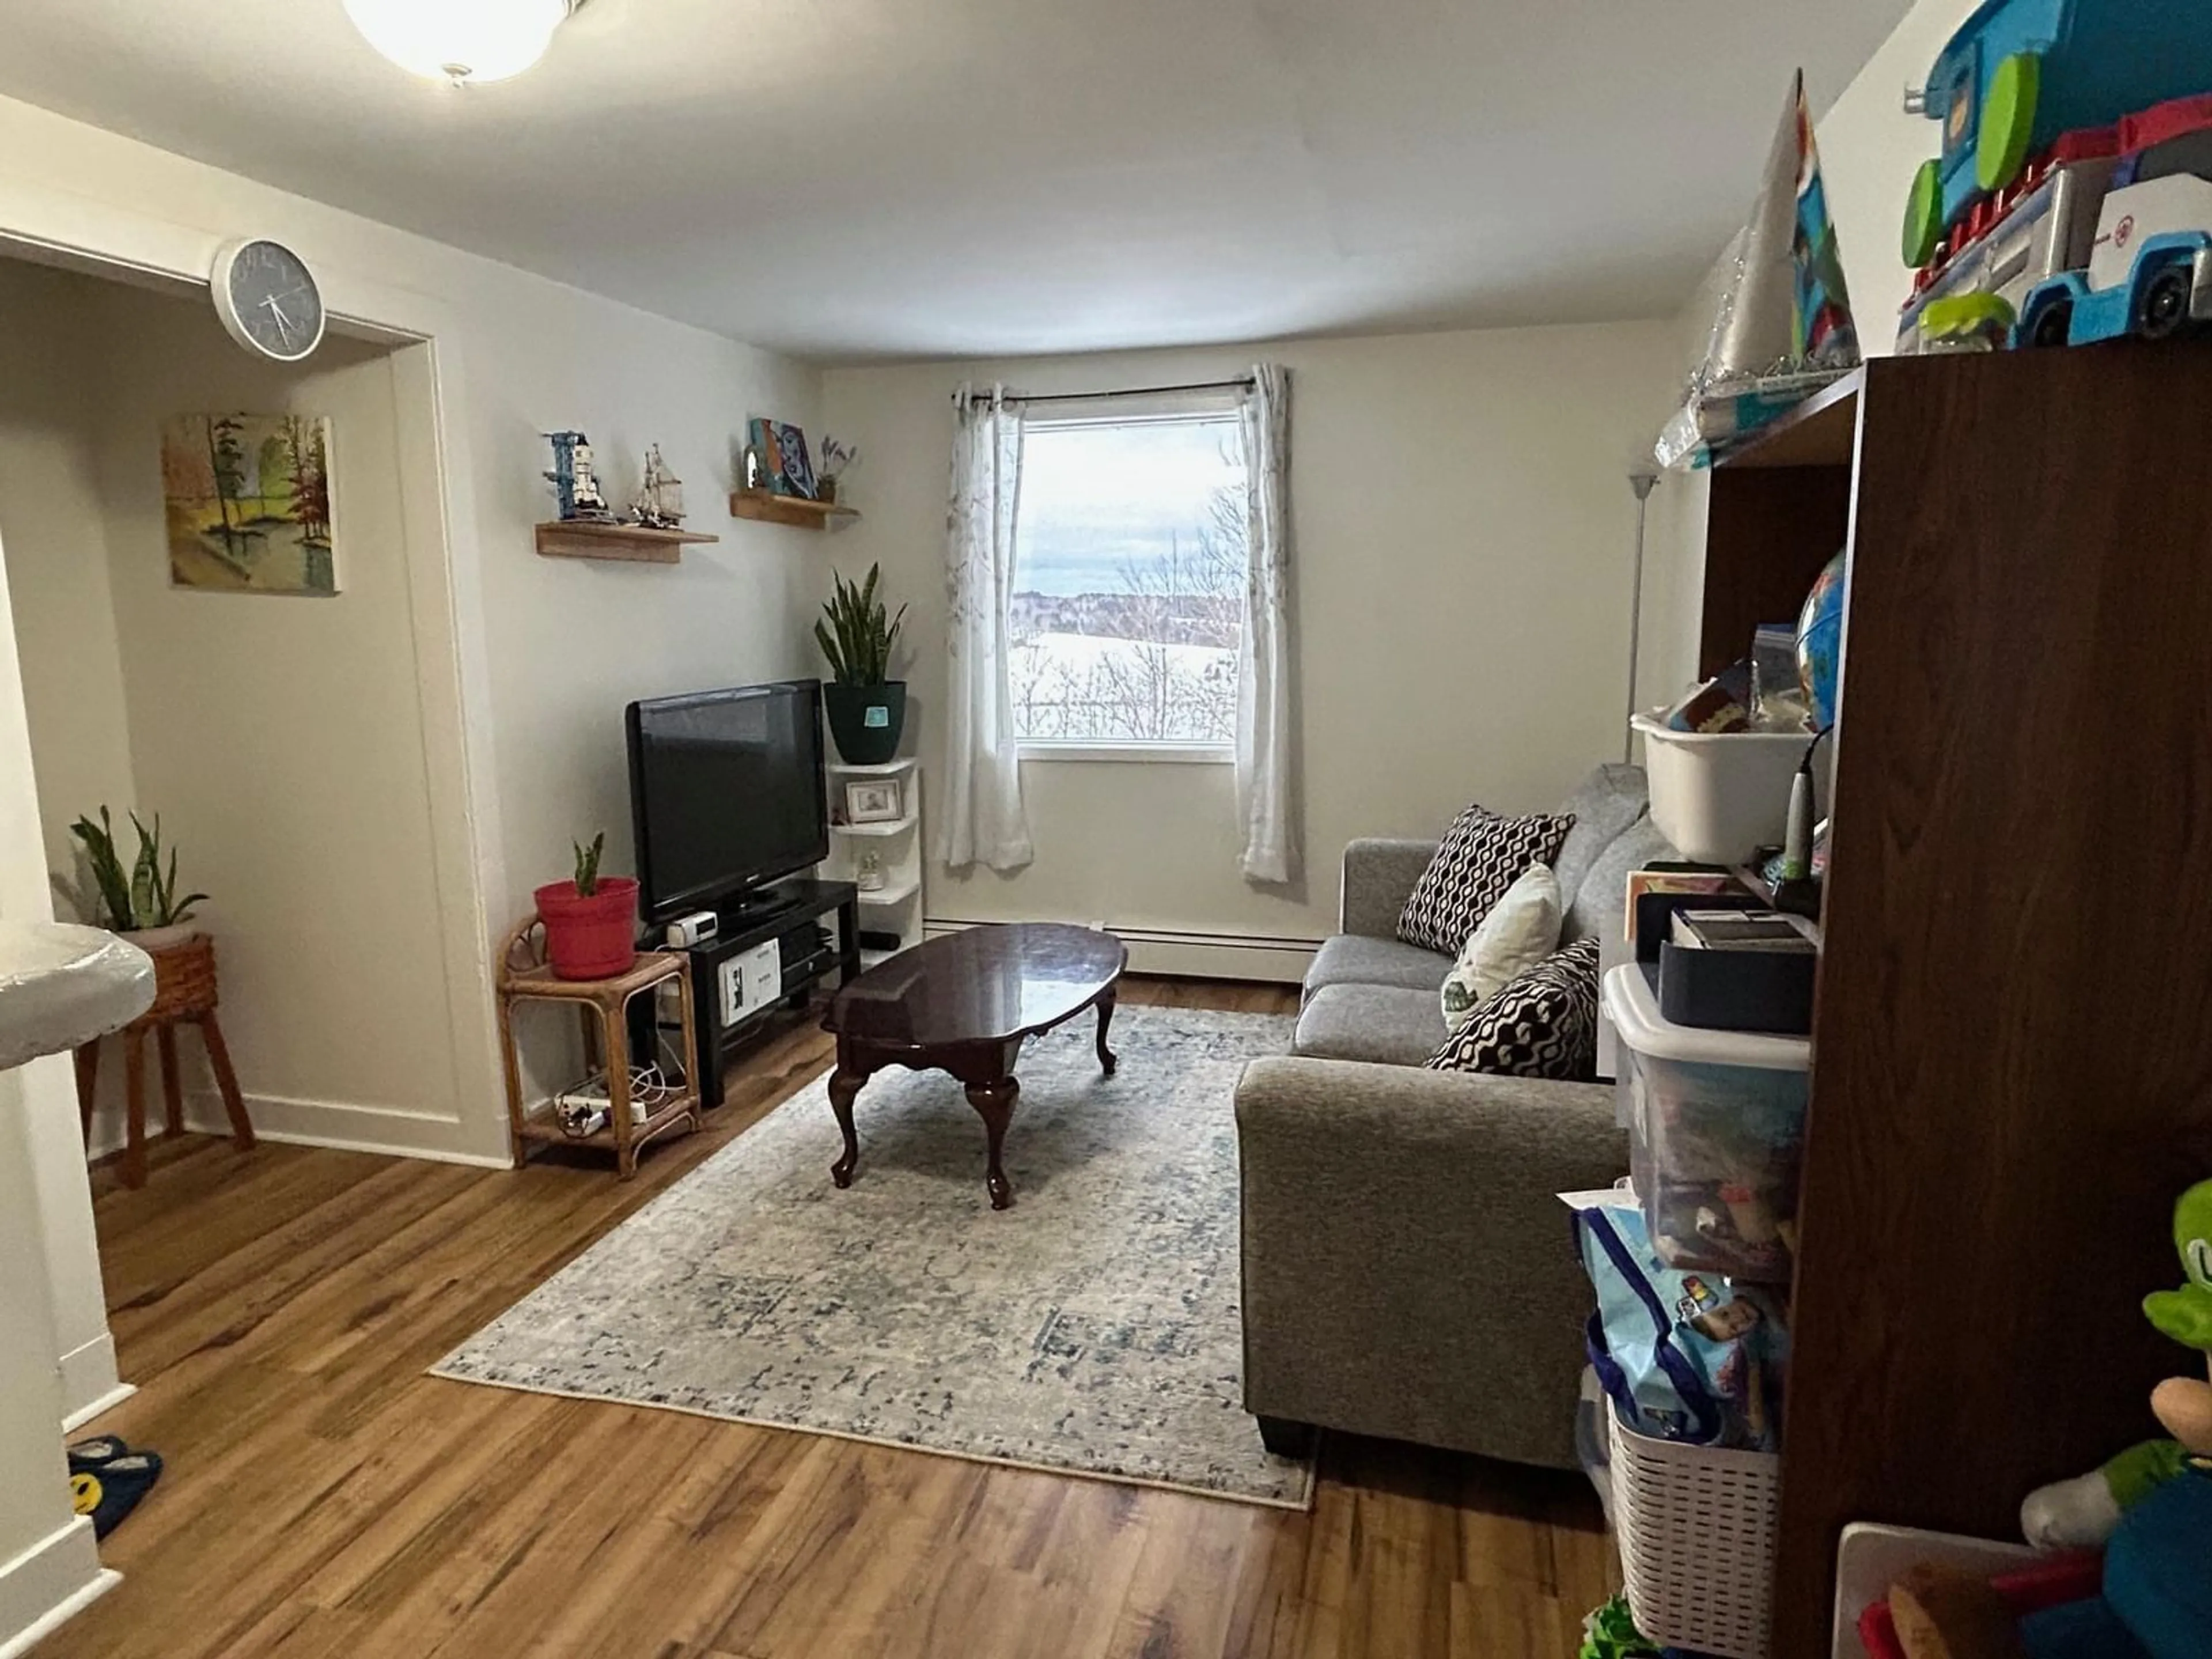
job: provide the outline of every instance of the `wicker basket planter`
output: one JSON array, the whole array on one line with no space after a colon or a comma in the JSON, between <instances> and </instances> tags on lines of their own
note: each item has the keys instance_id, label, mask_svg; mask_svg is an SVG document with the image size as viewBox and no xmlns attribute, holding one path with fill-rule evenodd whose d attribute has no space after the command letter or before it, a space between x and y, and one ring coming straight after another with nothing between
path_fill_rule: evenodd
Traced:
<instances>
[{"instance_id":1,"label":"wicker basket planter","mask_svg":"<svg viewBox=\"0 0 2212 1659\"><path fill-rule=\"evenodd\" d=\"M128 1133L121 1169L125 1185L138 1188L147 1181L144 1038L154 1036L161 1069L166 1133L173 1135L184 1132L184 1098L175 1031L179 1024L194 1025L200 1032L237 1148L252 1150L256 1139L216 1015L218 988L214 940L188 926L127 933L118 936L146 951L155 966L155 994L150 1007L118 1034L125 1051ZM76 1050L76 1076L82 1121L88 1143L95 1101L100 1046L97 1039Z\"/></svg>"}]
</instances>

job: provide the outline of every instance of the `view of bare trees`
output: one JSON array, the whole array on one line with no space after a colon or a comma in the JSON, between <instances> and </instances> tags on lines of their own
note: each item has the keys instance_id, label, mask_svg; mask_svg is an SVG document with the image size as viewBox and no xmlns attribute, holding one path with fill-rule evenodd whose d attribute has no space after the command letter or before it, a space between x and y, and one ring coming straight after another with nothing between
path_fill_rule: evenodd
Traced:
<instances>
[{"instance_id":1,"label":"view of bare trees","mask_svg":"<svg viewBox=\"0 0 2212 1659\"><path fill-rule=\"evenodd\" d=\"M1013 595L1011 674L1018 732L1031 739L1103 742L1226 743L1233 739L1246 557L1245 502L1242 490L1224 486L1212 492L1206 520L1191 535L1172 534L1164 555L1121 560L1114 591L1055 596L1028 591Z\"/></svg>"}]
</instances>

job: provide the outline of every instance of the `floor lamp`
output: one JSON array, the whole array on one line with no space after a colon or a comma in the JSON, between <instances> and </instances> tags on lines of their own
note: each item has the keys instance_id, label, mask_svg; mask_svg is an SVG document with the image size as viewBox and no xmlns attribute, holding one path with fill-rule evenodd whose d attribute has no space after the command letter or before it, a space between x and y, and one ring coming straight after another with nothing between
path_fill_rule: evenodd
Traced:
<instances>
[{"instance_id":1,"label":"floor lamp","mask_svg":"<svg viewBox=\"0 0 2212 1659\"><path fill-rule=\"evenodd\" d=\"M1638 504L1630 605L1631 637L1628 663L1626 714L1624 722L1624 763L1633 761L1635 735L1630 722L1639 710L1638 688L1641 637L1641 617L1645 556L1645 536L1649 497L1659 480L1659 474L1647 470L1629 473L1628 481Z\"/></svg>"}]
</instances>

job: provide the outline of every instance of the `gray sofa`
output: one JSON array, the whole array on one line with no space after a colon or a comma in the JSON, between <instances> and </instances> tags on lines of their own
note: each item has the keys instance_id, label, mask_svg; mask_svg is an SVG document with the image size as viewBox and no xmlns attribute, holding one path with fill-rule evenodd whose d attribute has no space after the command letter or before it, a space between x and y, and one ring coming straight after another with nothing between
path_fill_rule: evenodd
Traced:
<instances>
[{"instance_id":1,"label":"gray sofa","mask_svg":"<svg viewBox=\"0 0 2212 1659\"><path fill-rule=\"evenodd\" d=\"M1308 975L1292 1056L1253 1061L1240 1079L1236 1100L1241 1161L1245 1401L1273 1447L1296 1451L1318 1425L1559 1468L1573 1467L1572 1426L1590 1297L1556 1192L1609 1185L1627 1169L1610 1085L1527 1080L1419 1069L1445 1035L1439 993L1449 959L1396 941L1395 927L1407 895L1436 850L1433 842L1356 841L1346 851L1340 933L1323 945ZM1626 873L1673 853L1650 821L1641 769L1600 767L1560 806L1577 820L1555 864L1568 904L1565 939L1620 933Z\"/></svg>"}]
</instances>

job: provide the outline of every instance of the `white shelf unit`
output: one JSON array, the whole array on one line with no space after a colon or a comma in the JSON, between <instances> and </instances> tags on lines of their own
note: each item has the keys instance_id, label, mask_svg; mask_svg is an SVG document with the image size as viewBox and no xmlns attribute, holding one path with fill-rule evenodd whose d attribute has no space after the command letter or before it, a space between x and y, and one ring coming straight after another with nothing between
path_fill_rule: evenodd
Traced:
<instances>
[{"instance_id":1,"label":"white shelf unit","mask_svg":"<svg viewBox=\"0 0 2212 1659\"><path fill-rule=\"evenodd\" d=\"M862 931L896 935L901 951L919 944L923 937L923 884L920 766L912 759L869 765L852 765L832 758L826 767L832 821L830 855L819 868L823 879L858 880L864 859L872 854L884 876L883 886L858 895ZM901 815L895 819L847 823L847 787L851 784L886 786L897 790ZM888 948L863 947L863 965L871 967L895 953Z\"/></svg>"}]
</instances>

